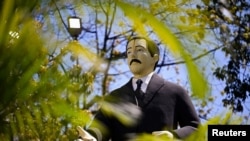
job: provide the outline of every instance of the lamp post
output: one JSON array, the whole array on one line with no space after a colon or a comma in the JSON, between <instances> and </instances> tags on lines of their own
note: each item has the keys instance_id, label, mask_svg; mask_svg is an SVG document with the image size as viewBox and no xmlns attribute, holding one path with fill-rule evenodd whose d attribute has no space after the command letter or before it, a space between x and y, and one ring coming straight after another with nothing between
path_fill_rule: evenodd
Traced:
<instances>
[{"instance_id":1,"label":"lamp post","mask_svg":"<svg viewBox=\"0 0 250 141\"><path fill-rule=\"evenodd\" d=\"M73 39L74 41L78 41L78 37L81 33L82 31L82 23L81 18L75 16L72 16L68 17L68 31ZM78 67L79 63L78 56L76 60L77 65Z\"/></svg>"},{"instance_id":2,"label":"lamp post","mask_svg":"<svg viewBox=\"0 0 250 141\"><path fill-rule=\"evenodd\" d=\"M73 39L76 40L77 40L79 35L81 34L82 30L82 22L80 18L75 16L71 17L69 17L68 20L68 31Z\"/></svg>"},{"instance_id":3,"label":"lamp post","mask_svg":"<svg viewBox=\"0 0 250 141\"><path fill-rule=\"evenodd\" d=\"M71 16L69 17L68 18L68 31L71 36L72 37L74 41L78 41L78 36L81 34L82 30L82 23L81 18L75 16ZM76 58L76 66L75 66L77 70L77 79L78 83L80 81L79 78L81 67L80 69L79 63L79 59L77 55ZM84 99L83 103L84 107L85 108L87 104L86 103L86 96L84 93ZM79 70L79 74L78 72Z\"/></svg>"}]
</instances>

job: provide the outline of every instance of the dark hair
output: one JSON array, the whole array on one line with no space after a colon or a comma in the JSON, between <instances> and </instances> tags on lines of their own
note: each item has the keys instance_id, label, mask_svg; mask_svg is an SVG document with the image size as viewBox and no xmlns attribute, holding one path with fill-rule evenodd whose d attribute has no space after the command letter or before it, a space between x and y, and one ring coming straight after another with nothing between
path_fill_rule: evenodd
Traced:
<instances>
[{"instance_id":1,"label":"dark hair","mask_svg":"<svg viewBox=\"0 0 250 141\"><path fill-rule=\"evenodd\" d=\"M155 54L156 54L160 56L159 51L159 49L155 42L151 40L148 38L141 36L133 36L129 38L126 46L126 50L127 50L127 46L130 41L138 39L143 39L145 40L147 44L147 48L152 58ZM154 71L157 65L158 61L157 61L154 67Z\"/></svg>"}]
</instances>

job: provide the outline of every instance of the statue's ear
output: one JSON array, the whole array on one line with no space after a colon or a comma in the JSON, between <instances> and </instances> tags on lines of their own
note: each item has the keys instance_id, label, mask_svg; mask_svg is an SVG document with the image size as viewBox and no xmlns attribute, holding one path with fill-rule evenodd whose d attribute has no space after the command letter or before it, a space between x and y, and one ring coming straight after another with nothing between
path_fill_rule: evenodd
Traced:
<instances>
[{"instance_id":1,"label":"statue's ear","mask_svg":"<svg viewBox=\"0 0 250 141\"><path fill-rule=\"evenodd\" d=\"M154 57L155 62L159 61L159 55L158 54L154 54L153 59Z\"/></svg>"}]
</instances>

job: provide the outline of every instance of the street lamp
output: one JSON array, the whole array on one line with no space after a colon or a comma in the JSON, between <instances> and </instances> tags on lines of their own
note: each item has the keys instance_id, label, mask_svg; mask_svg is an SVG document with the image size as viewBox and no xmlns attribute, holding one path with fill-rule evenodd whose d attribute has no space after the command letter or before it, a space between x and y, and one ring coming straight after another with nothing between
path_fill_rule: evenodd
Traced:
<instances>
[{"instance_id":1,"label":"street lamp","mask_svg":"<svg viewBox=\"0 0 250 141\"><path fill-rule=\"evenodd\" d=\"M82 22L80 18L75 16L71 17L69 17L68 20L68 31L73 39L76 40L77 40L78 37L82 31Z\"/></svg>"},{"instance_id":2,"label":"street lamp","mask_svg":"<svg viewBox=\"0 0 250 141\"><path fill-rule=\"evenodd\" d=\"M73 39L73 40L78 41L78 36L81 34L82 30L82 23L80 18L75 16L71 17L73 16L69 17L68 18L68 31ZM76 60L77 66L79 65L79 61L78 56Z\"/></svg>"},{"instance_id":3,"label":"street lamp","mask_svg":"<svg viewBox=\"0 0 250 141\"><path fill-rule=\"evenodd\" d=\"M82 30L82 22L80 18L75 16L71 17L68 17L68 31L73 39L74 41L78 41L78 36L81 34ZM79 64L79 59L77 55L76 57L76 67L75 65L77 72L77 80L79 83L79 77L81 69L80 65ZM86 99L87 99L86 94L84 94L84 97L83 101L84 107L85 109L87 104Z\"/></svg>"}]
</instances>

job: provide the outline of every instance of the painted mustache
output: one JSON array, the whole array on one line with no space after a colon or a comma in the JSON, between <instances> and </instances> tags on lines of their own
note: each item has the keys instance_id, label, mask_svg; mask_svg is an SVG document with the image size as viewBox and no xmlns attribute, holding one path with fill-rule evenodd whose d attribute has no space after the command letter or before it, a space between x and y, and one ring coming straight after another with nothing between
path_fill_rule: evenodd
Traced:
<instances>
[{"instance_id":1,"label":"painted mustache","mask_svg":"<svg viewBox=\"0 0 250 141\"><path fill-rule=\"evenodd\" d=\"M130 63L130 65L134 62L140 63L141 65L141 61L137 59L132 59Z\"/></svg>"}]
</instances>

